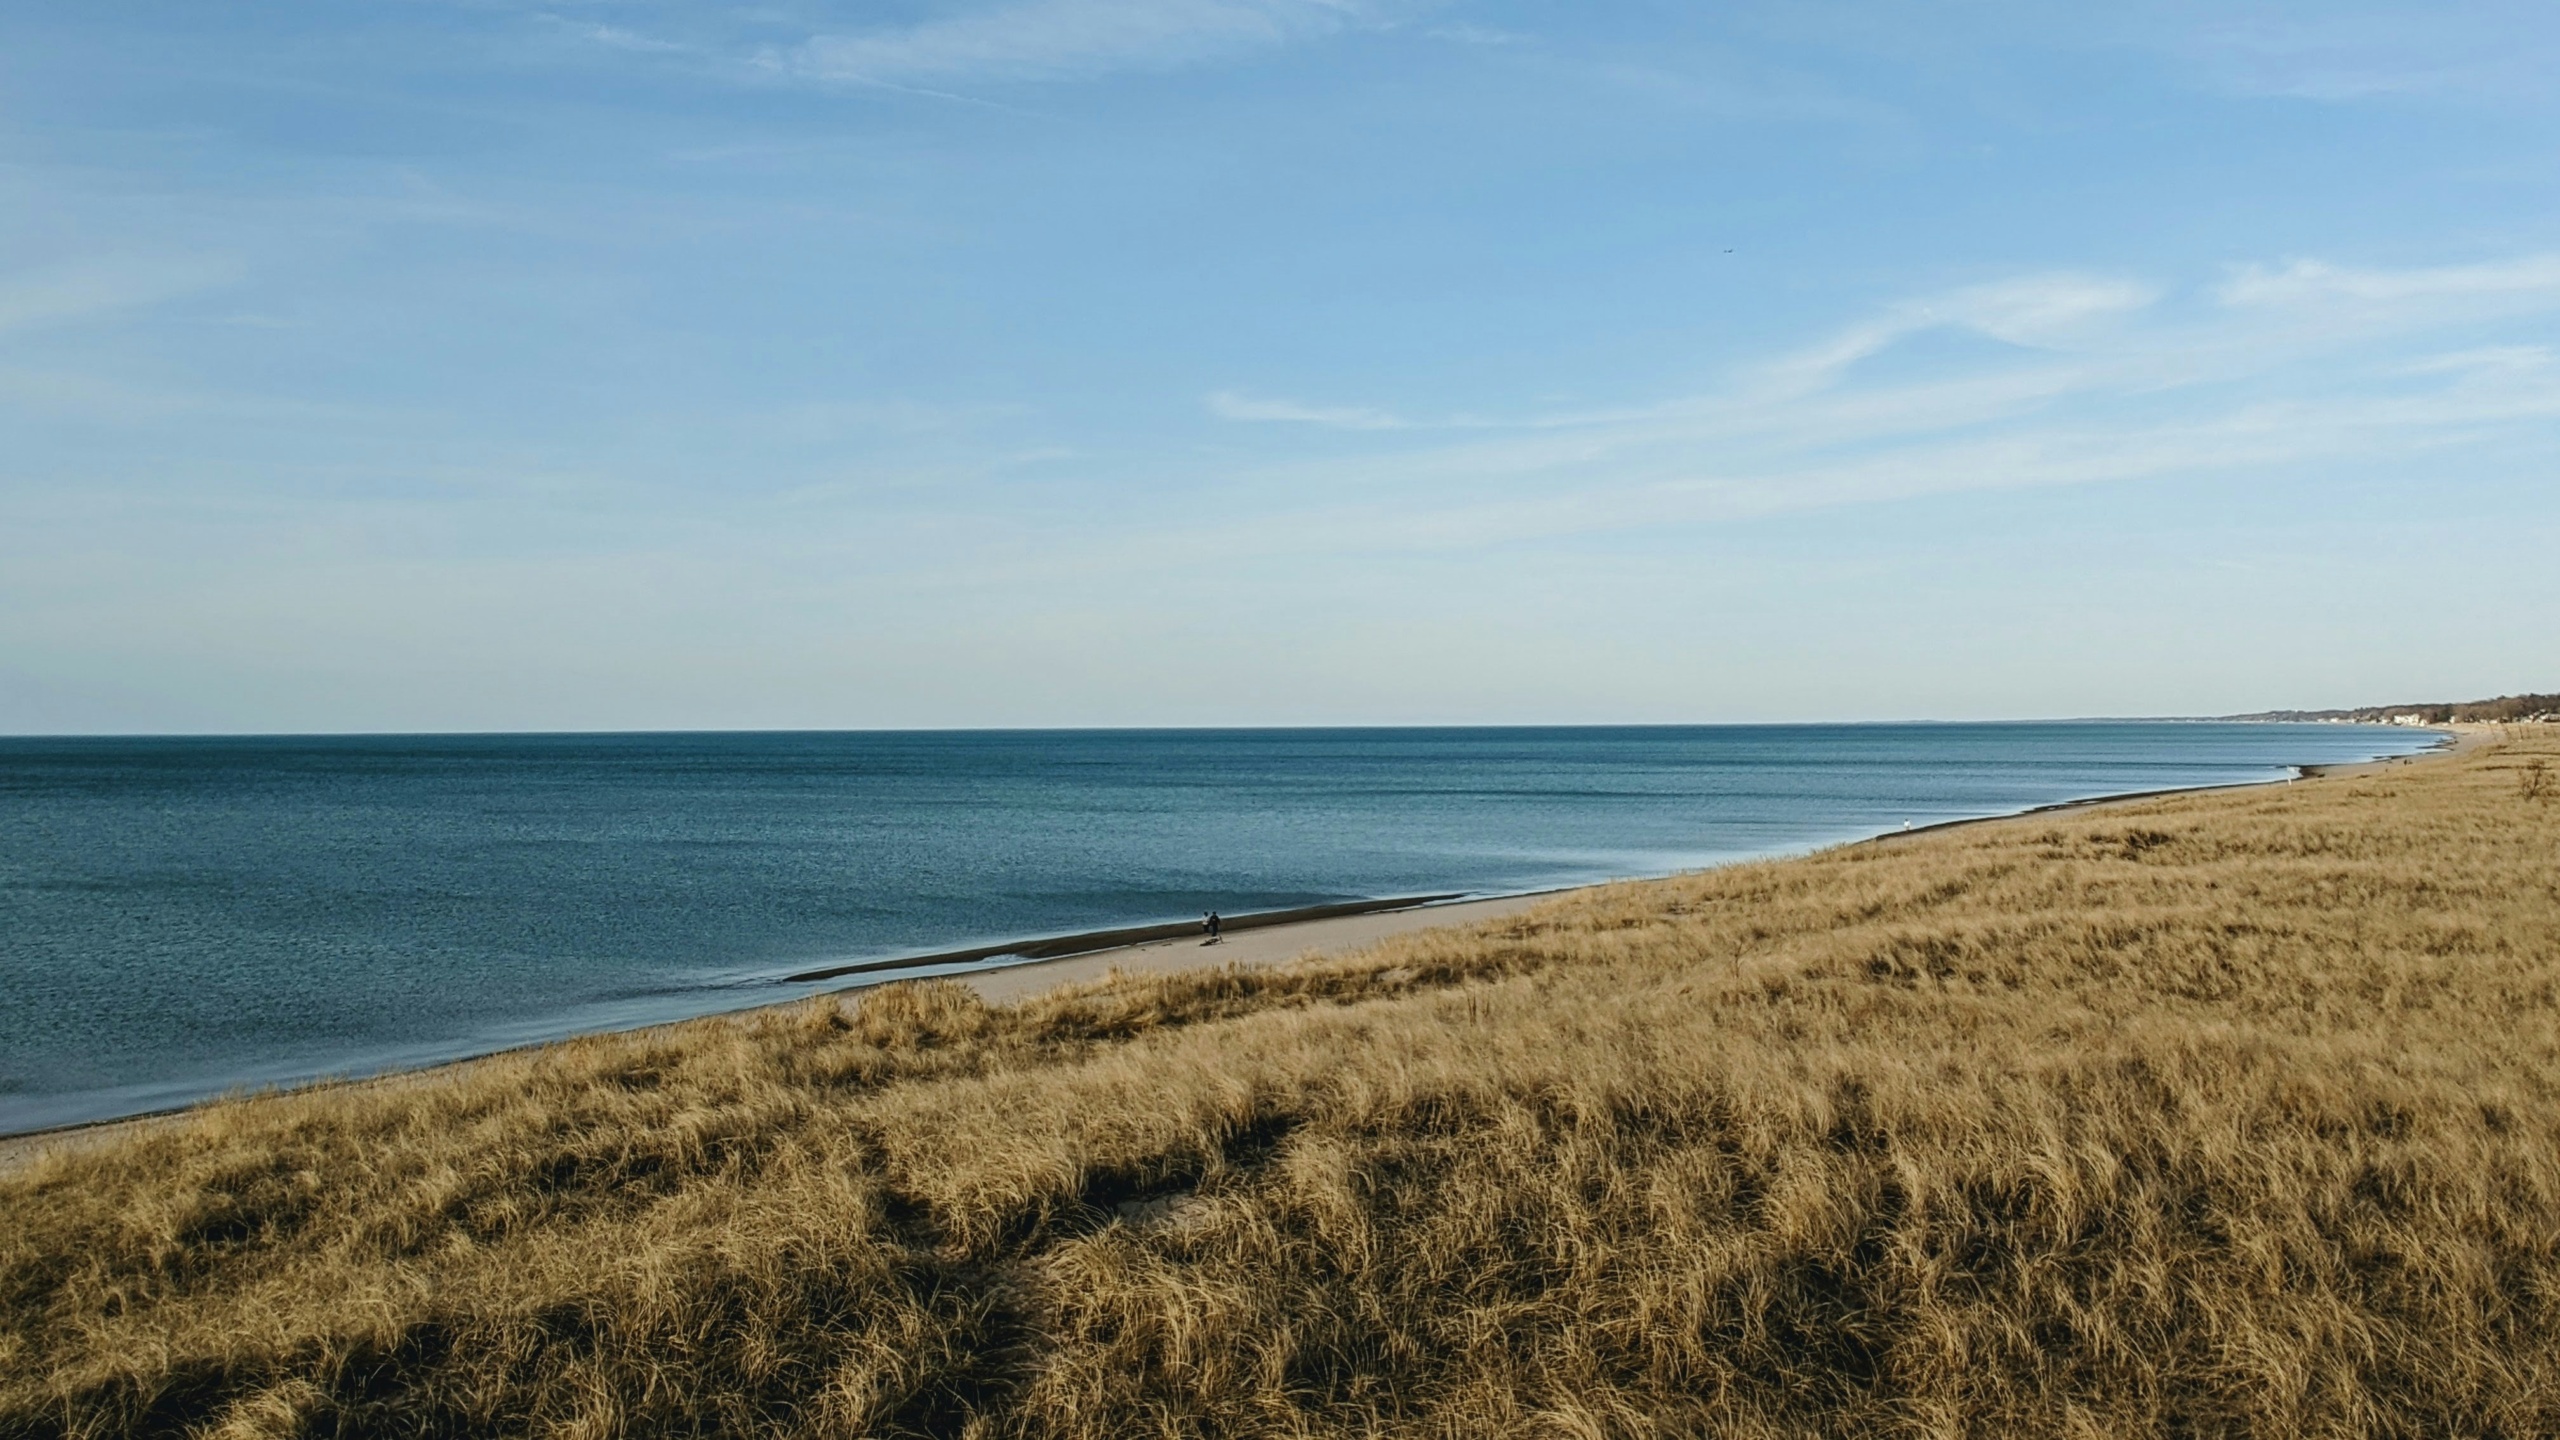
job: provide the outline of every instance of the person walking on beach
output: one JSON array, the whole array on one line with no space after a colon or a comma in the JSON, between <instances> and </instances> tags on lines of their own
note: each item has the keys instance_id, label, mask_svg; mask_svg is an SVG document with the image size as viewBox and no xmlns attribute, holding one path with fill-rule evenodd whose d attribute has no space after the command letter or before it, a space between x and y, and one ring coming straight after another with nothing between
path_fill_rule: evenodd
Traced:
<instances>
[{"instance_id":1,"label":"person walking on beach","mask_svg":"<svg viewBox=\"0 0 2560 1440\"><path fill-rule=\"evenodd\" d=\"M1203 924L1203 929L1207 937L1203 944L1208 945L1219 944L1221 932L1221 920L1218 912L1212 911L1207 914Z\"/></svg>"}]
</instances>

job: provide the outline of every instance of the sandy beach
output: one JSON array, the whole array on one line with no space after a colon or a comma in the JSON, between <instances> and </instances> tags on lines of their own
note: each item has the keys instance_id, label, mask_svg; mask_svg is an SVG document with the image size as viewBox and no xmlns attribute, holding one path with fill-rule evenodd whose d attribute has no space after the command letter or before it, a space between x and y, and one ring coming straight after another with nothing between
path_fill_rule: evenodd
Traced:
<instances>
[{"instance_id":1,"label":"sandy beach","mask_svg":"<svg viewBox=\"0 0 2560 1440\"><path fill-rule=\"evenodd\" d=\"M1112 973L1161 973L1216 965L1267 965L1355 950L1395 935L1436 927L1461 925L1518 914L1567 891L1446 903L1235 931L1211 945L1198 938L1168 939L958 976L991 1003L1004 1004L1060 986L1097 981Z\"/></svg>"},{"instance_id":2,"label":"sandy beach","mask_svg":"<svg viewBox=\"0 0 2560 1440\"><path fill-rule=\"evenodd\" d=\"M2497 724L2458 722L2428 727L2451 732L2451 740L2438 748L2413 754L2347 765L2307 765L2300 767L2305 778L2360 776L2381 773L2417 762L2470 752L2501 737L2507 727Z\"/></svg>"}]
</instances>

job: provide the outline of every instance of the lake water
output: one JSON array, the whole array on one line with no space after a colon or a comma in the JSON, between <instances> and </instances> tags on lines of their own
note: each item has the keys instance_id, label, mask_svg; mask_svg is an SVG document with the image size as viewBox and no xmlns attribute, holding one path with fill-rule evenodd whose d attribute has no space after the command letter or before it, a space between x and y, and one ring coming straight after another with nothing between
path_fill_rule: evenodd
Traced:
<instances>
[{"instance_id":1,"label":"lake water","mask_svg":"<svg viewBox=\"0 0 2560 1440\"><path fill-rule=\"evenodd\" d=\"M138 1112L248 1086L430 1062L583 1031L641 1024L789 998L778 976L813 966L1196 916L1433 891L1516 892L1804 850L1891 829L2112 793L2283 778L2290 766L2413 752L2436 736L2371 727L2153 722L1507 729L685 734L581 736L0 739L0 1133Z\"/></svg>"}]
</instances>

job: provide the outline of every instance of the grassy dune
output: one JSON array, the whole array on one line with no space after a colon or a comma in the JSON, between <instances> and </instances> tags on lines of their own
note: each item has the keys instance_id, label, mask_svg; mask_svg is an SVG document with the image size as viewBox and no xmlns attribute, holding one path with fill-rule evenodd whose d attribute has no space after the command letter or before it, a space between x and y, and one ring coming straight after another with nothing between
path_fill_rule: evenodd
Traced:
<instances>
[{"instance_id":1,"label":"grassy dune","mask_svg":"<svg viewBox=\"0 0 2560 1440\"><path fill-rule=\"evenodd\" d=\"M409 1082L237 1103L0 1178L0 1435L113 1434L1511 1435L2549 1436L2560 1419L2560 802L2526 795L2530 761L2560 761L2560 737L2524 733L2500 746L2382 774L2026 818L1579 896L1472 932L1417 934L1340 963L1134 982L995 1010L942 983L512 1056Z\"/></svg>"}]
</instances>

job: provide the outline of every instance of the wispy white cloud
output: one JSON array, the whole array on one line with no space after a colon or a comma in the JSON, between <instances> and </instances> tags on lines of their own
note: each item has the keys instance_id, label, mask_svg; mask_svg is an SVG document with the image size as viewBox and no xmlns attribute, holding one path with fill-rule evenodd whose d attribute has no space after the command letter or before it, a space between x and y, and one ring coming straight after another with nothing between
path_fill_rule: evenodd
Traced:
<instances>
[{"instance_id":1,"label":"wispy white cloud","mask_svg":"<svg viewBox=\"0 0 2560 1440\"><path fill-rule=\"evenodd\" d=\"M1219 391L1206 398L1209 409L1222 418L1239 421L1298 423L1337 429L1372 431L1412 429L1412 423L1386 411L1361 407L1329 407L1309 405L1290 400L1249 396L1232 391Z\"/></svg>"},{"instance_id":2,"label":"wispy white cloud","mask_svg":"<svg viewBox=\"0 0 2560 1440\"><path fill-rule=\"evenodd\" d=\"M194 441L215 452L227 447L212 437L288 430L298 435L363 436L377 438L418 421L416 414L391 407L282 396L216 386L160 383L78 368L0 364L0 431L13 426L32 436L36 427L67 425L95 437L182 425ZM253 468L269 479L291 467L262 463ZM208 458L198 475L220 468Z\"/></svg>"},{"instance_id":3,"label":"wispy white cloud","mask_svg":"<svg viewBox=\"0 0 2560 1440\"><path fill-rule=\"evenodd\" d=\"M557 15L544 17L574 36L594 44L612 49L647 54L681 54L694 52L695 47L681 42L649 35L623 27L589 21L573 20Z\"/></svg>"},{"instance_id":4,"label":"wispy white cloud","mask_svg":"<svg viewBox=\"0 0 2560 1440\"><path fill-rule=\"evenodd\" d=\"M233 267L214 261L183 258L104 258L52 264L0 277L0 332L71 322L103 314L148 306L215 286L232 277Z\"/></svg>"},{"instance_id":5,"label":"wispy white cloud","mask_svg":"<svg viewBox=\"0 0 2560 1440\"><path fill-rule=\"evenodd\" d=\"M1950 290L1896 304L1813 344L1745 369L1729 391L1638 404L1503 416L1469 413L1422 420L1381 406L1311 403L1224 390L1206 397L1211 413L1236 421L1290 423L1353 431L1473 431L1638 433L1664 427L1686 434L1736 436L1762 432L1802 412L1779 403L1788 400L1820 412L1820 426L1835 437L1849 438L1878 423L1938 426L1972 423L2050 398L2077 383L2060 370L2046 369L1987 376L1947 377L1864 391L1861 403L1845 407L1832 393L1852 367L1928 330L1955 329L1985 336L2030 352L2059 353L2091 343L2108 325L2158 302L2160 288L2131 278L2048 272ZM1556 438L1542 443L1569 451L1585 442Z\"/></svg>"},{"instance_id":6,"label":"wispy white cloud","mask_svg":"<svg viewBox=\"0 0 2560 1440\"><path fill-rule=\"evenodd\" d=\"M1073 79L1126 70L1161 69L1320 38L1389 18L1373 0L1012 0L1008 3L944 15L901 28L813 36L783 58L791 71L816 78L874 82Z\"/></svg>"},{"instance_id":7,"label":"wispy white cloud","mask_svg":"<svg viewBox=\"0 0 2560 1440\"><path fill-rule=\"evenodd\" d=\"M2241 272L2250 282L2201 292L2202 304L2171 305L2169 288L2122 276L2036 275L1901 301L1819 343L1738 370L1723 388L1614 410L1467 422L1474 434L1430 442L1431 430L1379 405L1311 406L1225 394L1211 400L1222 416L1409 433L1370 453L1277 462L1262 482L1296 503L1291 519L1257 518L1261 543L1301 530L1307 544L1486 545L1975 491L2366 464L2472 444L2497 434L2544 434L2560 413L2560 370L2547 346L2507 343L2428 351L2431 336L2467 329L2471 313L2421 302L2448 297L2560 294L2560 268L2531 256L2478 265L2380 271L2305 261ZM1936 327L1955 327L2011 343L2016 352L1922 375L1863 371L1856 363ZM2301 324L2295 302L2340 293L2406 303L2345 328Z\"/></svg>"},{"instance_id":8,"label":"wispy white cloud","mask_svg":"<svg viewBox=\"0 0 2560 1440\"><path fill-rule=\"evenodd\" d=\"M2351 302L2394 302L2481 297L2532 298L2560 302L2560 254L2542 254L2468 265L2390 270L2345 267L2301 258L2277 267L2246 266L2222 285L2219 295L2228 304L2244 306L2272 306Z\"/></svg>"},{"instance_id":9,"label":"wispy white cloud","mask_svg":"<svg viewBox=\"0 0 2560 1440\"><path fill-rule=\"evenodd\" d=\"M2418 375L2453 373L2460 374L2520 374L2548 370L2555 365L2555 354L2548 345L2505 345L2485 347L2428 357L2404 367L2407 374Z\"/></svg>"},{"instance_id":10,"label":"wispy white cloud","mask_svg":"<svg viewBox=\"0 0 2560 1440\"><path fill-rule=\"evenodd\" d=\"M2555 58L2544 6L2512 0L2452 0L2424 7L2358 5L2322 0L2318 5L2264 6L2255 14L2217 16L2207 24L2180 23L2168 32L2167 46L2192 58L2218 87L2246 94L2335 103L2422 97L2478 102L2548 99L2547 78Z\"/></svg>"},{"instance_id":11,"label":"wispy white cloud","mask_svg":"<svg viewBox=\"0 0 2560 1440\"><path fill-rule=\"evenodd\" d=\"M2087 336L2096 325L2151 305L2160 297L2157 288L2128 278L2061 273L2026 276L1960 289L1892 306L1879 315L1771 364L1765 372L1769 382L1779 389L1802 390L1829 383L1840 371L1919 333L1944 328L1970 331L2017 347L2059 349Z\"/></svg>"},{"instance_id":12,"label":"wispy white cloud","mask_svg":"<svg viewBox=\"0 0 2560 1440\"><path fill-rule=\"evenodd\" d=\"M1509 47L1532 43L1532 37L1523 33L1462 22L1435 26L1427 32L1430 37L1459 44L1490 47Z\"/></svg>"},{"instance_id":13,"label":"wispy white cloud","mask_svg":"<svg viewBox=\"0 0 2560 1440\"><path fill-rule=\"evenodd\" d=\"M2092 323L2114 318L2152 305L2162 293L2156 286L2133 279L2065 273L2035 275L1965 288L1900 309L1915 323L1957 325L2015 345L2044 348L2065 346L2087 333Z\"/></svg>"},{"instance_id":14,"label":"wispy white cloud","mask_svg":"<svg viewBox=\"0 0 2560 1440\"><path fill-rule=\"evenodd\" d=\"M1567 430L1639 420L1662 413L1662 406L1546 411L1506 416L1458 414L1419 418L1371 407L1313 404L1286 398L1249 395L1226 389L1204 397L1210 411L1221 418L1244 422L1278 422L1354 431L1460 432L1465 431L1544 431Z\"/></svg>"},{"instance_id":15,"label":"wispy white cloud","mask_svg":"<svg viewBox=\"0 0 2560 1440\"><path fill-rule=\"evenodd\" d=\"M796 404L759 413L751 423L757 429L779 437L807 441L831 441L858 434L928 435L962 432L986 422L1018 417L1022 412L1020 406L988 404L946 404L901 397L874 397Z\"/></svg>"}]
</instances>

